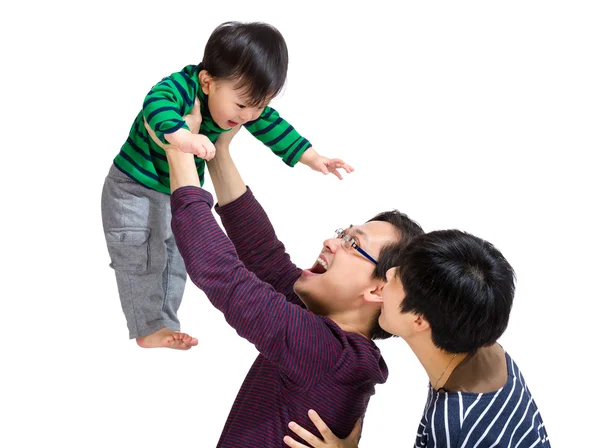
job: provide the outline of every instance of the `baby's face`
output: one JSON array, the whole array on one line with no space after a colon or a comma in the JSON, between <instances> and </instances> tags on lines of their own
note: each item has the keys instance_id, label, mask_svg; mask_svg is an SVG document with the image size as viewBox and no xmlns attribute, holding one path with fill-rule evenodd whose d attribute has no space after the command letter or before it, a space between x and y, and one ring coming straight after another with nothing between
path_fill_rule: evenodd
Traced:
<instances>
[{"instance_id":1,"label":"baby's face","mask_svg":"<svg viewBox=\"0 0 600 448\"><path fill-rule=\"evenodd\" d=\"M262 113L266 105L259 107L249 105L247 99L243 97L243 90L235 89L236 81L211 80L202 86L204 93L208 95L208 105L210 113L213 119L218 126L223 129L229 129L257 119Z\"/></svg>"}]
</instances>

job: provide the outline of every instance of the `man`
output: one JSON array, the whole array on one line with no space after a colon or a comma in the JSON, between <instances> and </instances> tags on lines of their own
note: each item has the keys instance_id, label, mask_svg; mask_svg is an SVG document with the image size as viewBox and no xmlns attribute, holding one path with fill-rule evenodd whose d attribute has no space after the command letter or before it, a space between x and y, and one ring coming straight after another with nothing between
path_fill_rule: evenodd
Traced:
<instances>
[{"instance_id":1,"label":"man","mask_svg":"<svg viewBox=\"0 0 600 448\"><path fill-rule=\"evenodd\" d=\"M388 374L387 367L372 339L389 337L378 325L381 292L386 280L375 271L379 254L388 245L400 247L422 232L420 226L399 212L384 212L367 223L337 231L335 236L325 241L315 264L308 270L300 270L290 260L282 243L278 240L266 214L242 180L229 154L229 143L237 130L223 134L216 143L216 156L208 165L219 204L216 209L229 236L225 236L212 215L212 196L201 188L192 155L183 153L175 148L165 148L171 172L172 229L190 278L224 314L227 321L242 336L254 344L260 353L244 382L227 420L218 447L280 447L287 431L283 423L293 418L308 426L307 411L311 405L333 422L335 432L347 437L356 420L364 415L375 385L385 382ZM335 166L350 171L350 167L338 160Z\"/></svg>"},{"instance_id":2,"label":"man","mask_svg":"<svg viewBox=\"0 0 600 448\"><path fill-rule=\"evenodd\" d=\"M429 393L416 438L415 447L549 447L550 443L539 411L516 364L497 342L507 326L514 296L514 273L508 262L493 245L472 235L455 230L431 232L414 238L402 252L387 248L380 256L380 263L395 267L386 272L387 283L382 292L383 307L379 321L383 329L404 338L419 360L429 377ZM345 440L339 440L318 415L311 411L311 419L321 432L324 442L294 423L289 426L315 448L358 446L358 432ZM284 442L292 448L307 447L287 437Z\"/></svg>"}]
</instances>

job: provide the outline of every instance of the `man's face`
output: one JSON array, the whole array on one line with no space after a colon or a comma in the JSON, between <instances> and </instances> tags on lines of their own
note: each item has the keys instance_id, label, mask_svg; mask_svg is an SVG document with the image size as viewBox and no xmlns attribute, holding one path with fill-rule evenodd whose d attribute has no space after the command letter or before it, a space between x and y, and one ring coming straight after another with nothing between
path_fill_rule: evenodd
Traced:
<instances>
[{"instance_id":1,"label":"man's face","mask_svg":"<svg viewBox=\"0 0 600 448\"><path fill-rule=\"evenodd\" d=\"M318 314L329 314L333 312L347 311L372 296L383 281L372 277L376 266L357 250L351 247L346 247L341 238L333 237L324 241L322 250L315 264L309 269L304 271L294 286L294 290L310 310ZM392 224L380 221L373 221L357 226L352 226L346 229L344 233L352 236L360 248L376 260L385 245L400 241L398 232Z\"/></svg>"},{"instance_id":2,"label":"man's face","mask_svg":"<svg viewBox=\"0 0 600 448\"><path fill-rule=\"evenodd\" d=\"M392 268L387 271L386 276L387 281L382 292L383 303L379 320L379 325L387 332L407 339L413 331L413 323L416 317L414 313L401 313L400 310L401 305L406 295L401 281L396 274L397 268Z\"/></svg>"},{"instance_id":3,"label":"man's face","mask_svg":"<svg viewBox=\"0 0 600 448\"><path fill-rule=\"evenodd\" d=\"M243 95L243 91L234 89L238 82L234 81L215 80L206 75L204 71L199 74L201 87L204 93L208 95L208 105L210 113L215 123L222 129L229 129L257 119L262 113L267 103L258 107L248 105L248 100Z\"/></svg>"}]
</instances>

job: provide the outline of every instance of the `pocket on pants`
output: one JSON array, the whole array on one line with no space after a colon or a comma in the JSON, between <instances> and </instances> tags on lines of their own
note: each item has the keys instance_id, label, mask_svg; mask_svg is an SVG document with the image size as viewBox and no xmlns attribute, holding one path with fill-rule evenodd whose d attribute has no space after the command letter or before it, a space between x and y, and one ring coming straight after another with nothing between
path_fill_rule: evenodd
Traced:
<instances>
[{"instance_id":1,"label":"pocket on pants","mask_svg":"<svg viewBox=\"0 0 600 448\"><path fill-rule=\"evenodd\" d=\"M125 271L135 271L139 272L147 270L149 257L149 240L150 230L143 228L114 228L105 232L105 235L111 260L110 267L116 270Z\"/></svg>"}]
</instances>

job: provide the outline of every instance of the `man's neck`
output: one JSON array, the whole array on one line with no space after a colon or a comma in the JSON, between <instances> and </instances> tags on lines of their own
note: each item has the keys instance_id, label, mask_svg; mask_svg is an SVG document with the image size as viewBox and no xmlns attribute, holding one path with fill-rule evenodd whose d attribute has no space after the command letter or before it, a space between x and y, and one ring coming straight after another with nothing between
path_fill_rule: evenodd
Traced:
<instances>
[{"instance_id":1,"label":"man's neck","mask_svg":"<svg viewBox=\"0 0 600 448\"><path fill-rule=\"evenodd\" d=\"M364 315L357 310L353 311L348 311L340 313L327 313L326 316L332 320L343 330L350 333L356 333L370 340L371 336L372 321L370 315Z\"/></svg>"},{"instance_id":2,"label":"man's neck","mask_svg":"<svg viewBox=\"0 0 600 448\"><path fill-rule=\"evenodd\" d=\"M372 307L366 306L358 306L354 308L341 311L328 309L319 305L313 301L303 300L300 295L300 299L304 304L308 310L319 316L327 317L333 321L343 330L347 332L359 334L368 339L371 339L371 331L373 327L374 321L377 317L376 312L377 310Z\"/></svg>"},{"instance_id":3,"label":"man's neck","mask_svg":"<svg viewBox=\"0 0 600 448\"><path fill-rule=\"evenodd\" d=\"M481 348L464 360L460 365L456 367L452 374L446 382L445 389L449 391L458 391L476 393L486 393L496 391L505 385L508 379L508 372L506 360L506 355L502 347L497 343L491 346Z\"/></svg>"},{"instance_id":4,"label":"man's neck","mask_svg":"<svg viewBox=\"0 0 600 448\"><path fill-rule=\"evenodd\" d=\"M443 388L449 392L487 393L496 391L505 385L508 377L505 353L502 347L497 343L491 346L481 348L471 355L465 353L453 354L445 352L436 347L429 337L419 337L407 342L425 369L432 387L437 390Z\"/></svg>"},{"instance_id":5,"label":"man's neck","mask_svg":"<svg viewBox=\"0 0 600 448\"><path fill-rule=\"evenodd\" d=\"M467 356L467 354L461 353L456 354L452 353L448 353L436 347L429 338L421 337L406 341L417 357L424 368L429 378L431 385L437 390L443 387L454 370Z\"/></svg>"}]
</instances>

